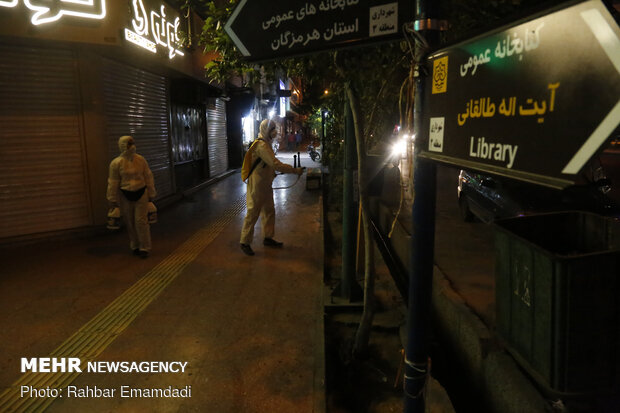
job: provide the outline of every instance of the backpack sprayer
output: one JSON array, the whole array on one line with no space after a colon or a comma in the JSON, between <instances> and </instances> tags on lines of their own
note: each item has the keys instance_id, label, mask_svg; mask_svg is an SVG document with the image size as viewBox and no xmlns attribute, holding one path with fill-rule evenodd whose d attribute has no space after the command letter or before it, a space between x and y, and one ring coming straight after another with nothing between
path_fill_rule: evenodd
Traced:
<instances>
[{"instance_id":1,"label":"backpack sprayer","mask_svg":"<svg viewBox=\"0 0 620 413\"><path fill-rule=\"evenodd\" d=\"M262 138L257 138L251 145L245 155L241 170L241 176L243 181L247 186L247 181L252 173L256 168L262 160L259 156L252 164L252 156L255 144L260 140L267 142ZM301 176L300 173L294 183L288 186L282 187L276 187L271 189L287 189L292 187L298 183ZM282 175L282 173L276 173L276 175ZM306 168L301 167L305 172Z\"/></svg>"}]
</instances>

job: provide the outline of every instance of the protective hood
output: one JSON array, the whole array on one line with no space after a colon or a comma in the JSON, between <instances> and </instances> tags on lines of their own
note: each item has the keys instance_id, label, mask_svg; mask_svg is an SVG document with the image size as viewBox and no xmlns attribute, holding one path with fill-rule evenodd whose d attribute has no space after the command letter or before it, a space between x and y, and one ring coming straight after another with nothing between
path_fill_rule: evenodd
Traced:
<instances>
[{"instance_id":1,"label":"protective hood","mask_svg":"<svg viewBox=\"0 0 620 413\"><path fill-rule=\"evenodd\" d=\"M259 130L259 138L267 139L271 139L271 138L270 134L271 130L275 129L277 125L274 121L269 119L266 119L261 122Z\"/></svg>"},{"instance_id":2,"label":"protective hood","mask_svg":"<svg viewBox=\"0 0 620 413\"><path fill-rule=\"evenodd\" d=\"M127 135L119 138L118 145L121 155L131 155L131 154L135 153L135 144L134 140L132 136ZM130 150L128 151L129 142L133 144Z\"/></svg>"}]
</instances>

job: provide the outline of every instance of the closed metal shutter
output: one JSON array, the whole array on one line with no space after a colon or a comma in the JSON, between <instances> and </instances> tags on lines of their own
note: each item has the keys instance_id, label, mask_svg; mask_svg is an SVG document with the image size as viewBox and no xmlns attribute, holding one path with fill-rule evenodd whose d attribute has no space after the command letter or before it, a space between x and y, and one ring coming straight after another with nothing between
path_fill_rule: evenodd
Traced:
<instances>
[{"instance_id":1,"label":"closed metal shutter","mask_svg":"<svg viewBox=\"0 0 620 413\"><path fill-rule=\"evenodd\" d=\"M91 217L86 186L87 179L84 166L83 144L76 58L71 50L15 47L0 44L0 238L68 229L91 225Z\"/></svg>"},{"instance_id":2,"label":"closed metal shutter","mask_svg":"<svg viewBox=\"0 0 620 413\"><path fill-rule=\"evenodd\" d=\"M204 108L190 106L188 105L173 105L171 125L172 131L172 146L173 160L175 164L184 163L199 160L204 160L206 152L205 147L206 138L205 135L205 123Z\"/></svg>"},{"instance_id":3,"label":"closed metal shutter","mask_svg":"<svg viewBox=\"0 0 620 413\"><path fill-rule=\"evenodd\" d=\"M228 145L226 123L226 110L225 103L222 99L216 98L214 105L210 105L207 109L208 147L209 167L211 177L219 175L227 171L228 167Z\"/></svg>"},{"instance_id":4,"label":"closed metal shutter","mask_svg":"<svg viewBox=\"0 0 620 413\"><path fill-rule=\"evenodd\" d=\"M103 59L103 87L106 121L106 134L109 146L109 152L110 160L119 155L118 142L119 137L126 135L132 135L136 143L138 153L145 157L154 175L158 198L173 193L171 163L169 147L168 104L167 82L164 77L106 59Z\"/></svg>"}]
</instances>

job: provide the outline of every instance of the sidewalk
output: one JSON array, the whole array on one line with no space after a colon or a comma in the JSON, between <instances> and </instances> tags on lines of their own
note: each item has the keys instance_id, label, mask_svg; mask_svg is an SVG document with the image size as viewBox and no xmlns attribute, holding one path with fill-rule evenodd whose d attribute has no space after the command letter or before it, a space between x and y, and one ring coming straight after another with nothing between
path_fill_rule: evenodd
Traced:
<instances>
[{"instance_id":1,"label":"sidewalk","mask_svg":"<svg viewBox=\"0 0 620 413\"><path fill-rule=\"evenodd\" d=\"M254 244L256 256L247 258L239 249L239 232L245 212L245 189L237 173L229 177L160 212L158 224L152 226L154 250L145 261L131 255L125 233L112 233L106 236L63 243L46 243L0 250L4 269L0 282L0 328L4 334L0 349L0 411L38 411L61 412L89 411L98 412L324 412L324 382L321 238L319 192L305 190L305 176L290 189L274 191L277 215L276 238L284 242L284 249L263 248L258 227ZM183 373L20 373L21 357L81 357L83 370L87 361L178 361L187 364ZM80 389L116 389L114 396L69 397L66 388L59 398L19 396L22 384L40 389L60 389L70 385ZM137 389L191 389L191 397L121 397L121 385ZM279 176L273 186L289 186L297 179L293 175Z\"/></svg>"}]
</instances>

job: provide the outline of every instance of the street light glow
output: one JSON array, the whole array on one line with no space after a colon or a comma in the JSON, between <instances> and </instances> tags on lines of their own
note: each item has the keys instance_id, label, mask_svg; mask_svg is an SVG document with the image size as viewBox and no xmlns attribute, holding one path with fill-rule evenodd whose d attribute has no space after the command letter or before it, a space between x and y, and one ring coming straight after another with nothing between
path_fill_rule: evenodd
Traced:
<instances>
[{"instance_id":1,"label":"street light glow","mask_svg":"<svg viewBox=\"0 0 620 413\"><path fill-rule=\"evenodd\" d=\"M404 137L400 139L395 143L392 145L392 149L391 153L393 157L399 158L401 157L405 157L407 153L407 138L405 135Z\"/></svg>"}]
</instances>

